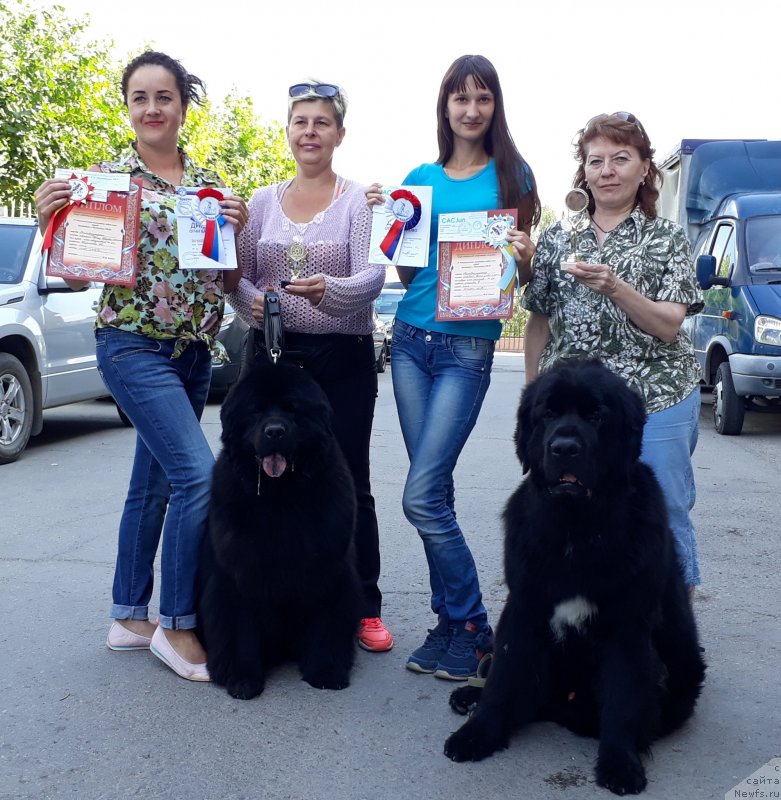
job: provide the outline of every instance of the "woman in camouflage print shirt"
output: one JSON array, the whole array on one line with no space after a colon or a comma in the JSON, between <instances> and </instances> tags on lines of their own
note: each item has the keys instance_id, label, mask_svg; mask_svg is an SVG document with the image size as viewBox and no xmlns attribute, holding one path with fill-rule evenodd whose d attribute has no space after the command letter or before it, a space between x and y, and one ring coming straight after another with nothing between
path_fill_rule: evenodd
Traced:
<instances>
[{"instance_id":1,"label":"woman in camouflage print shirt","mask_svg":"<svg viewBox=\"0 0 781 800\"><path fill-rule=\"evenodd\" d=\"M688 239L679 225L655 215L661 177L653 159L654 150L642 125L632 114L621 112L593 117L579 134L575 152L579 164L573 185L588 192L591 226L577 238L578 263L562 265L572 247L571 236L558 222L545 231L537 246L533 278L525 293L522 304L531 311L525 338L526 377L528 381L560 359L597 357L644 397L649 417L644 431L642 460L652 467L663 488L686 582L691 588L700 582L695 533L689 514L696 498L691 458L697 439L699 411L699 368L691 341L681 327L685 317L702 309L702 298L695 279Z\"/></svg>"}]
</instances>

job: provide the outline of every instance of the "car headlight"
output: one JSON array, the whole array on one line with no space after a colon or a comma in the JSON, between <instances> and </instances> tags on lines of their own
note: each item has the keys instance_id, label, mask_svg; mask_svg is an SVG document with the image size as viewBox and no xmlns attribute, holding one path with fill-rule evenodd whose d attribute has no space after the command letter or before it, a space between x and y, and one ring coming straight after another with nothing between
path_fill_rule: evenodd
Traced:
<instances>
[{"instance_id":1,"label":"car headlight","mask_svg":"<svg viewBox=\"0 0 781 800\"><path fill-rule=\"evenodd\" d=\"M769 316L758 316L755 321L754 330L754 337L757 342L770 345L781 346L781 319Z\"/></svg>"}]
</instances>

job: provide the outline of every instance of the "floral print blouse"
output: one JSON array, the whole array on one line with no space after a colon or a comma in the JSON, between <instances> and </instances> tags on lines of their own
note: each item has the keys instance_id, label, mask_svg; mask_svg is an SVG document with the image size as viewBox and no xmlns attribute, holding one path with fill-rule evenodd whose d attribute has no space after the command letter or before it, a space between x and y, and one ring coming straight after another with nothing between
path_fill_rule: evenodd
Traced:
<instances>
[{"instance_id":1,"label":"floral print blouse","mask_svg":"<svg viewBox=\"0 0 781 800\"><path fill-rule=\"evenodd\" d=\"M682 329L673 342L669 344L640 329L610 297L590 290L560 268L560 261L568 256L571 248L570 235L557 222L545 231L538 242L534 265L534 274L521 301L525 308L548 316L551 335L540 361L541 372L548 369L559 359L592 357L601 359L611 371L623 378L644 397L648 414L668 408L688 396L699 383L699 366L689 336ZM701 293L696 282L689 243L682 228L670 220L648 217L637 206L630 216L609 233L600 248L592 227L578 236L578 257L582 262L608 264L613 272L640 293L656 301L668 301L687 305L687 316L699 312L703 306Z\"/></svg>"},{"instance_id":2,"label":"floral print blouse","mask_svg":"<svg viewBox=\"0 0 781 800\"><path fill-rule=\"evenodd\" d=\"M136 285L131 287L106 284L98 303L96 327L115 327L152 338L177 339L173 357L178 357L190 342L203 339L218 358L225 359L225 349L215 338L219 330L224 309L222 274L219 270L196 270L180 268L175 220L175 186L149 170L132 146L117 162L101 162L98 166L102 172L125 173L144 179L141 210ZM184 168L182 186L225 186L217 173L196 166L184 152L180 150Z\"/></svg>"}]
</instances>

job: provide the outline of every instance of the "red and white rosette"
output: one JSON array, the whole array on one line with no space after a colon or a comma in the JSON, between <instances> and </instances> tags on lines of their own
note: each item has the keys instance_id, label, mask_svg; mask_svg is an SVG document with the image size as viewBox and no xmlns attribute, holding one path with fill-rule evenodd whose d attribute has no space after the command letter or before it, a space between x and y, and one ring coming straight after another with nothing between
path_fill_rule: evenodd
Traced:
<instances>
[{"instance_id":1,"label":"red and white rosette","mask_svg":"<svg viewBox=\"0 0 781 800\"><path fill-rule=\"evenodd\" d=\"M421 201L411 192L404 189L397 189L390 193L386 206L394 218L390 228L380 244L380 248L383 253L394 265L401 248L404 232L415 228L421 219Z\"/></svg>"},{"instance_id":2,"label":"red and white rosette","mask_svg":"<svg viewBox=\"0 0 781 800\"><path fill-rule=\"evenodd\" d=\"M192 207L192 217L195 221L204 226L205 233L201 252L205 256L219 263L225 263L226 259L225 248L220 229L225 224L225 220L221 213L221 201L225 199L222 192L212 187L208 187L198 191L195 196L196 200Z\"/></svg>"},{"instance_id":3,"label":"red and white rosette","mask_svg":"<svg viewBox=\"0 0 781 800\"><path fill-rule=\"evenodd\" d=\"M44 252L51 248L55 231L64 222L75 207L86 204L91 198L94 191L94 187L86 175L80 178L73 172L68 180L71 188L71 194L66 204L59 209L51 216L44 235L42 250Z\"/></svg>"}]
</instances>

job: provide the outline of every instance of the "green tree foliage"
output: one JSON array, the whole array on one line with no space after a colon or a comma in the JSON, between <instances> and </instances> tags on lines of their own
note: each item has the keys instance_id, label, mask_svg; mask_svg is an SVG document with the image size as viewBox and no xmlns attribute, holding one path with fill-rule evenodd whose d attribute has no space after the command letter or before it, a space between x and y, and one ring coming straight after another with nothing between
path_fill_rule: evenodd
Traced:
<instances>
[{"instance_id":1,"label":"green tree foliage","mask_svg":"<svg viewBox=\"0 0 781 800\"><path fill-rule=\"evenodd\" d=\"M532 232L532 239L536 242L543 231L545 230L557 221L557 217L555 211L547 205L542 206L540 221Z\"/></svg>"},{"instance_id":2,"label":"green tree foliage","mask_svg":"<svg viewBox=\"0 0 781 800\"><path fill-rule=\"evenodd\" d=\"M197 163L217 170L236 194L248 200L255 188L288 179L295 173L295 163L289 151L283 129L279 124L264 124L256 114L251 98L238 96L234 90L225 98L224 102L216 106L208 102L189 110L182 138L188 152Z\"/></svg>"},{"instance_id":3,"label":"green tree foliage","mask_svg":"<svg viewBox=\"0 0 781 800\"><path fill-rule=\"evenodd\" d=\"M110 156L129 136L124 109L116 88L118 75L109 53L111 43L87 41L83 34L89 20L71 20L58 5L36 10L19 2L11 3L0 0L0 199L29 201L36 187L46 178L51 176L55 167L87 165Z\"/></svg>"},{"instance_id":4,"label":"green tree foliage","mask_svg":"<svg viewBox=\"0 0 781 800\"><path fill-rule=\"evenodd\" d=\"M23 0L0 0L0 205L13 201L29 203L36 188L59 167L85 168L98 161L114 158L133 139L119 87L121 73L127 59L116 62L111 41L98 42L87 39L88 18L70 19L59 5L34 8ZM250 99L233 92L221 103L210 103L189 109L181 140L196 163L216 169L236 193L248 198L255 188L290 177L296 168L289 153L282 128L277 124L262 124Z\"/></svg>"},{"instance_id":5,"label":"green tree foliage","mask_svg":"<svg viewBox=\"0 0 781 800\"><path fill-rule=\"evenodd\" d=\"M530 313L520 306L520 299L523 293L523 288L516 291L514 308L512 317L504 322L502 334L502 338L516 338L524 336L529 314ZM532 231L532 238L535 243L543 231L558 220L556 214L548 205L542 207L540 222Z\"/></svg>"}]
</instances>

